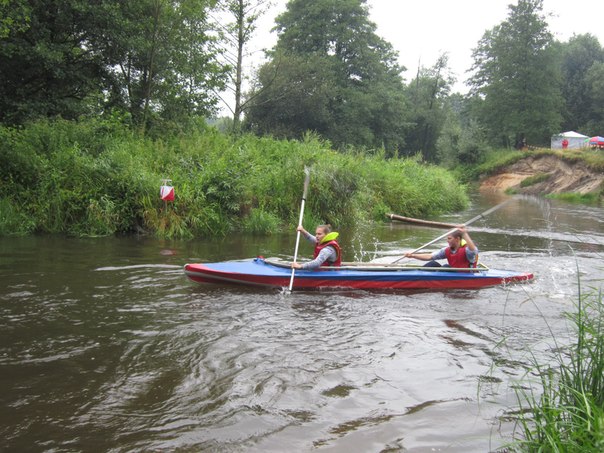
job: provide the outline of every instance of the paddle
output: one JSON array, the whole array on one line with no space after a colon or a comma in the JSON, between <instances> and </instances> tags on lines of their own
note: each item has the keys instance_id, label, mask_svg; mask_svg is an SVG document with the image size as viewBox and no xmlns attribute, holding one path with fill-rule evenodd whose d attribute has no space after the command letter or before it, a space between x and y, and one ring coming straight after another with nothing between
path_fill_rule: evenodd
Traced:
<instances>
[{"instance_id":1,"label":"paddle","mask_svg":"<svg viewBox=\"0 0 604 453\"><path fill-rule=\"evenodd\" d=\"M510 202L514 198L511 198L499 204L476 216L463 224L467 226L479 219L483 218ZM455 227L454 229L448 231L442 235L427 243L409 253L415 253L436 242L441 239L446 237L454 232L459 228ZM391 264L395 264L405 258L404 256L392 262Z\"/></svg>"},{"instance_id":2,"label":"paddle","mask_svg":"<svg viewBox=\"0 0 604 453\"><path fill-rule=\"evenodd\" d=\"M306 176L305 177L303 193L301 204L298 226L302 226L303 217L306 198L310 180L310 168L305 167L304 171ZM297 232L293 262L296 263L299 245L301 233L299 230ZM292 268L292 271L289 286L289 291L292 291L295 273L295 268Z\"/></svg>"}]
</instances>

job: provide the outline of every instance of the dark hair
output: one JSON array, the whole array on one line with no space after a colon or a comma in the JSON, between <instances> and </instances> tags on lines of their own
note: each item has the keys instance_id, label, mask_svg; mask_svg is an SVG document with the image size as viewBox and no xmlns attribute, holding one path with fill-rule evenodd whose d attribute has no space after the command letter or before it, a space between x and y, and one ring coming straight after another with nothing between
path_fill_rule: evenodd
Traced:
<instances>
[{"instance_id":1,"label":"dark hair","mask_svg":"<svg viewBox=\"0 0 604 453\"><path fill-rule=\"evenodd\" d=\"M455 230L455 231L451 233L451 237L452 236L455 238L461 239L463 235L461 231L459 230Z\"/></svg>"}]
</instances>

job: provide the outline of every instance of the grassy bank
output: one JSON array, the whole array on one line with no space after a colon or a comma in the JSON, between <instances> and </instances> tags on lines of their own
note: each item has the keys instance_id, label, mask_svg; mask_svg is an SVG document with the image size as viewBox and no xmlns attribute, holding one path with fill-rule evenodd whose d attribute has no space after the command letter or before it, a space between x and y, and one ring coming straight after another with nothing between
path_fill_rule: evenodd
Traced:
<instances>
[{"instance_id":1,"label":"grassy bank","mask_svg":"<svg viewBox=\"0 0 604 453\"><path fill-rule=\"evenodd\" d=\"M359 152L337 153L315 137L309 136L303 142L274 140L249 135L235 138L204 127L185 135L153 140L139 136L120 124L98 121L79 123L58 120L31 124L19 130L0 127L0 235L55 233L79 236L99 236L142 232L164 237L184 238L221 235L236 231L266 234L296 225L299 212L305 166L311 166L311 183L306 205L305 224L311 226L319 221L341 226L372 219L383 221L387 211L412 216L425 216L461 209L469 202L464 189L447 170L423 165L412 159L388 160L379 154L369 155ZM159 197L159 188L163 178L171 178L177 199L166 207Z\"/></svg>"}]
</instances>

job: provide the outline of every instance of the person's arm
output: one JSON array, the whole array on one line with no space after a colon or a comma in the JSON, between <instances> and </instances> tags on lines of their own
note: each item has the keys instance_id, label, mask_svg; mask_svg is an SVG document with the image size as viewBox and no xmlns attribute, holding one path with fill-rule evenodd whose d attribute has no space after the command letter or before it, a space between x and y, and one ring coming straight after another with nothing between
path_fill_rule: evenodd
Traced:
<instances>
[{"instance_id":1,"label":"person's arm","mask_svg":"<svg viewBox=\"0 0 604 453\"><path fill-rule=\"evenodd\" d=\"M328 260L334 261L337 257L337 253L333 247L329 246L322 249L319 253L317 257L311 261L300 264L299 265L298 269L310 270L314 270L318 268L325 262Z\"/></svg>"},{"instance_id":2,"label":"person's arm","mask_svg":"<svg viewBox=\"0 0 604 453\"><path fill-rule=\"evenodd\" d=\"M444 248L436 252L430 253L412 253L410 252L405 254L405 257L426 261L444 259L446 256L444 252Z\"/></svg>"},{"instance_id":3,"label":"person's arm","mask_svg":"<svg viewBox=\"0 0 604 453\"><path fill-rule=\"evenodd\" d=\"M475 244L470 237L465 226L466 225L460 225L459 229L462 234L462 238L465 240L466 244L465 243L466 249L466 257L470 263L475 263L478 252L478 249Z\"/></svg>"},{"instance_id":4,"label":"person's arm","mask_svg":"<svg viewBox=\"0 0 604 453\"><path fill-rule=\"evenodd\" d=\"M299 231L306 240L313 245L316 245L317 241L315 236L311 234L300 225L300 226L297 227L297 231ZM295 262L296 263L292 263L291 267L295 269L301 269L303 268L302 264Z\"/></svg>"},{"instance_id":5,"label":"person's arm","mask_svg":"<svg viewBox=\"0 0 604 453\"><path fill-rule=\"evenodd\" d=\"M298 226L297 229L298 232L299 230L306 240L314 245L316 245L317 241L315 236L310 233L301 226Z\"/></svg>"},{"instance_id":6,"label":"person's arm","mask_svg":"<svg viewBox=\"0 0 604 453\"><path fill-rule=\"evenodd\" d=\"M477 248L476 246L470 237L465 226L466 225L460 225L458 228L459 230L462 234L462 238L466 241L466 245L467 249L471 250L472 252L477 253Z\"/></svg>"},{"instance_id":7,"label":"person's arm","mask_svg":"<svg viewBox=\"0 0 604 453\"><path fill-rule=\"evenodd\" d=\"M432 259L432 253L411 253L409 252L404 255L405 257L410 258L416 259L424 261L428 261Z\"/></svg>"}]
</instances>

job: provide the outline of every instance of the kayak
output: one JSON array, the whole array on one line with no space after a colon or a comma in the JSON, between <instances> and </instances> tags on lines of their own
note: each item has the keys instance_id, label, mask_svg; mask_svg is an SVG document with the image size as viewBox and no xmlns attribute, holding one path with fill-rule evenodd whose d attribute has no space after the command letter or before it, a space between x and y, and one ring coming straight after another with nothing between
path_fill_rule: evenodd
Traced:
<instances>
[{"instance_id":1,"label":"kayak","mask_svg":"<svg viewBox=\"0 0 604 453\"><path fill-rule=\"evenodd\" d=\"M379 289L474 289L499 285L514 282L525 282L534 279L531 273L491 269L481 264L476 269L442 267L430 268L401 264L357 263L344 263L339 267L322 267L316 270L296 270L292 288L297 290L336 289L346 288L368 290ZM186 264L183 269L188 278L199 283L234 284L276 288L289 287L292 270L290 262L275 258L259 258L211 263Z\"/></svg>"}]
</instances>

